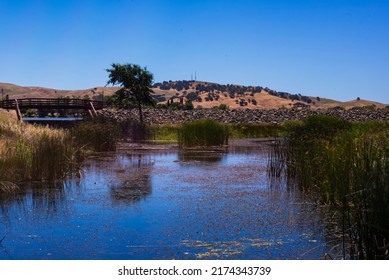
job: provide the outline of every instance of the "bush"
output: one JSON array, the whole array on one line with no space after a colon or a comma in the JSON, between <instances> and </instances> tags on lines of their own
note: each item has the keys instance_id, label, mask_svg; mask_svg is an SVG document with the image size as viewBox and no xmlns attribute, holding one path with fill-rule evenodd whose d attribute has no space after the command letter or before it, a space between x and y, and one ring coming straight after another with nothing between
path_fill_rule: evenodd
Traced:
<instances>
[{"instance_id":1,"label":"bush","mask_svg":"<svg viewBox=\"0 0 389 280\"><path fill-rule=\"evenodd\" d=\"M218 107L218 109L223 110L224 110L224 111L229 109L228 105L224 104L220 104Z\"/></svg>"}]
</instances>

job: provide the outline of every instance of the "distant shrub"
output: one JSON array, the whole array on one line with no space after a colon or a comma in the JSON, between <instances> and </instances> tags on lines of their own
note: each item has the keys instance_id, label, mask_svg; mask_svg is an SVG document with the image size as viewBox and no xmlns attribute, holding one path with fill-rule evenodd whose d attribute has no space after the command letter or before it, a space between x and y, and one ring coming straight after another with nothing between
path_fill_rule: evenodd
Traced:
<instances>
[{"instance_id":1,"label":"distant shrub","mask_svg":"<svg viewBox=\"0 0 389 280\"><path fill-rule=\"evenodd\" d=\"M229 108L227 104L220 104L218 107L218 109L223 110L228 110Z\"/></svg>"}]
</instances>

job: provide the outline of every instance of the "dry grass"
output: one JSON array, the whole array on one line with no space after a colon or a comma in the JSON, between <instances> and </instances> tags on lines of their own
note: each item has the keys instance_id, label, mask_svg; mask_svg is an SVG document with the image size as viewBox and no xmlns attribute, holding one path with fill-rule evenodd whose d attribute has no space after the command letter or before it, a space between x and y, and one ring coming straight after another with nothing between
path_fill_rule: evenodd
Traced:
<instances>
[{"instance_id":1,"label":"dry grass","mask_svg":"<svg viewBox=\"0 0 389 280\"><path fill-rule=\"evenodd\" d=\"M14 183L7 181L0 181L0 197L3 194L8 195L12 194L18 191L19 189L18 185L17 185Z\"/></svg>"},{"instance_id":2,"label":"dry grass","mask_svg":"<svg viewBox=\"0 0 389 280\"><path fill-rule=\"evenodd\" d=\"M220 99L217 101L213 101L205 102L206 93L202 93L201 96L203 100L202 102L194 102L195 107L200 106L204 108L210 108L224 104L228 105L230 109L265 109L292 108L294 103L299 102L272 96L264 90L261 92L251 96L247 93L242 97L231 98L220 93ZM97 87L89 89L79 90L58 90L40 87L23 87L10 84L0 83L0 87L4 89L11 98L51 98L66 97L64 96L81 98L87 95L91 98L100 95L109 96L114 94L119 88L117 87ZM312 109L321 108L331 108L339 106L348 109L355 107L368 106L373 104L380 108L384 107L387 105L376 102L364 100L355 100L344 102L322 98L318 101L315 96L310 98L315 102L315 106L311 106ZM162 90L158 88L153 88L155 94L162 95L168 99L175 96L178 91L180 97L183 94L184 90L179 91L173 89L167 90ZM246 101L255 99L258 105L254 105L249 102L247 106L241 107L237 102L242 98L246 100ZM192 88L189 92L194 90Z\"/></svg>"},{"instance_id":3,"label":"dry grass","mask_svg":"<svg viewBox=\"0 0 389 280\"><path fill-rule=\"evenodd\" d=\"M44 181L51 181L62 178L82 160L82 152L73 143L70 133L65 130L39 126L34 126L18 122L6 117L2 114L0 118L0 182L2 182L2 190L7 191L15 189L12 184L27 180Z\"/></svg>"}]
</instances>

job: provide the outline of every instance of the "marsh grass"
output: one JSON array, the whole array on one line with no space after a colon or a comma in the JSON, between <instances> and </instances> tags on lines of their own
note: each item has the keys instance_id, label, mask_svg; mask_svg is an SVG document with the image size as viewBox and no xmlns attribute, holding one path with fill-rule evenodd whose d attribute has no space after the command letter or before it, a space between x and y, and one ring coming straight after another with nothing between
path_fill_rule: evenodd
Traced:
<instances>
[{"instance_id":1,"label":"marsh grass","mask_svg":"<svg viewBox=\"0 0 389 280\"><path fill-rule=\"evenodd\" d=\"M367 259L387 259L389 247L389 126L387 122L351 123L331 117L317 116L308 118L302 122L295 122L288 125L287 136L279 141L273 148L269 160L269 170L270 176L275 178L285 175L290 182L295 182L288 187L296 187L307 193L318 194L321 203L331 205L341 213L341 221L344 235L348 238L351 245L347 250L350 258Z\"/></svg>"},{"instance_id":2,"label":"marsh grass","mask_svg":"<svg viewBox=\"0 0 389 280\"><path fill-rule=\"evenodd\" d=\"M256 138L277 137L285 135L285 128L281 125L255 124L226 124L225 126L228 131L228 135L229 139L233 138L233 139ZM177 141L182 125L176 124L165 124L163 125L152 125L150 128L153 133L154 140L161 141L168 141L173 142Z\"/></svg>"},{"instance_id":3,"label":"marsh grass","mask_svg":"<svg viewBox=\"0 0 389 280\"><path fill-rule=\"evenodd\" d=\"M284 126L280 125L272 124L229 124L228 127L232 138L238 139L249 138L257 138L276 137L285 135L285 130Z\"/></svg>"},{"instance_id":4,"label":"marsh grass","mask_svg":"<svg viewBox=\"0 0 389 280\"><path fill-rule=\"evenodd\" d=\"M3 133L0 137L0 179L3 191L8 189L4 186L12 186L18 182L30 180L35 181L51 181L63 178L66 174L74 169L79 167L79 164L83 157L82 152L74 146L71 137L67 131L59 129L54 129L46 127L34 126L21 123L16 123L8 122L0 122L0 126Z\"/></svg>"},{"instance_id":5,"label":"marsh grass","mask_svg":"<svg viewBox=\"0 0 389 280\"><path fill-rule=\"evenodd\" d=\"M0 197L2 197L4 195L11 195L17 192L19 189L18 185L14 183L7 181L0 181Z\"/></svg>"},{"instance_id":6,"label":"marsh grass","mask_svg":"<svg viewBox=\"0 0 389 280\"><path fill-rule=\"evenodd\" d=\"M113 123L98 122L92 121L82 122L78 124L70 130L70 132L74 142L80 147L94 151L100 152L105 151L112 151L116 149L116 145L120 138L120 128L117 124Z\"/></svg>"},{"instance_id":7,"label":"marsh grass","mask_svg":"<svg viewBox=\"0 0 389 280\"><path fill-rule=\"evenodd\" d=\"M199 120L195 121L182 124L182 125L178 131L178 142L180 146L190 147L197 146L219 146L228 144L229 134L228 127L223 124L209 120Z\"/></svg>"},{"instance_id":8,"label":"marsh grass","mask_svg":"<svg viewBox=\"0 0 389 280\"><path fill-rule=\"evenodd\" d=\"M155 140L159 141L163 141L176 142L178 138L178 133L180 126L181 125L177 125L166 124L162 125L152 125L150 129L153 131L154 139Z\"/></svg>"},{"instance_id":9,"label":"marsh grass","mask_svg":"<svg viewBox=\"0 0 389 280\"><path fill-rule=\"evenodd\" d=\"M115 139L115 144L120 140L130 141L135 142L143 142L149 140L153 140L155 137L155 130L149 125L145 123L141 123L137 120L133 120L127 119L123 120L119 120L112 118L108 118L102 115L98 116L99 117L90 123L96 128L93 129L103 129L108 130L109 133L107 134L108 138ZM106 137L103 137L108 144Z\"/></svg>"},{"instance_id":10,"label":"marsh grass","mask_svg":"<svg viewBox=\"0 0 389 280\"><path fill-rule=\"evenodd\" d=\"M137 143L141 143L146 141L155 139L155 133L153 129L148 125L144 123L134 122L132 122L127 125L126 126L125 132L124 134L133 142Z\"/></svg>"}]
</instances>

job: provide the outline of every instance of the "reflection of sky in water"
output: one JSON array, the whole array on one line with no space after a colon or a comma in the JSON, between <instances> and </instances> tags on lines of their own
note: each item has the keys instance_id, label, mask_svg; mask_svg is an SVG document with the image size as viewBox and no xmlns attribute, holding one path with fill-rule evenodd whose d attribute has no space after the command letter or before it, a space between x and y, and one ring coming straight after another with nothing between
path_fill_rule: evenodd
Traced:
<instances>
[{"instance_id":1,"label":"reflection of sky in water","mask_svg":"<svg viewBox=\"0 0 389 280\"><path fill-rule=\"evenodd\" d=\"M162 152L142 151L102 157L85 164L84 175L80 181L75 179L55 188L29 188L20 198L2 202L0 216L0 239L6 235L0 246L0 259L198 259L321 259L325 253L329 253L333 244L326 245L324 237L325 227L319 210L299 199L298 195L282 190L271 190L267 187L265 154L258 149L244 150L240 148L231 148L228 153L224 151L204 153L199 157L166 151ZM212 156L207 162L207 154Z\"/></svg>"}]
</instances>

